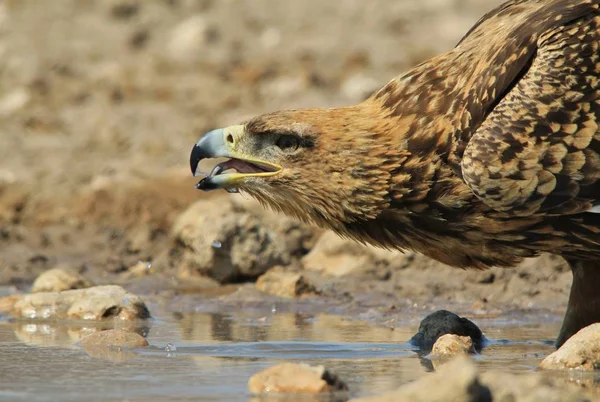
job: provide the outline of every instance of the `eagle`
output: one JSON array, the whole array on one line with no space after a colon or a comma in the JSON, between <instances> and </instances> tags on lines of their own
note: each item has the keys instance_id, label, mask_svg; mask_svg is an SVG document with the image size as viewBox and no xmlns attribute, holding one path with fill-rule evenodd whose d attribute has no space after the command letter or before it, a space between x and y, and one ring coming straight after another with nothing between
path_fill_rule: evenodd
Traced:
<instances>
[{"instance_id":1,"label":"eagle","mask_svg":"<svg viewBox=\"0 0 600 402\"><path fill-rule=\"evenodd\" d=\"M510 0L483 16L452 50L421 63L392 80L359 104L344 107L283 110L260 115L237 125L210 131L202 136L192 148L190 159L192 174L204 176L196 186L200 190L222 189L249 194L267 207L363 243L391 249L416 251L443 263L462 268L510 267L529 257L549 252L565 258L574 274L567 309L557 341L558 347L581 328L600 321L600 64L600 0ZM228 158L204 175L197 170L200 160L221 157Z\"/></svg>"}]
</instances>

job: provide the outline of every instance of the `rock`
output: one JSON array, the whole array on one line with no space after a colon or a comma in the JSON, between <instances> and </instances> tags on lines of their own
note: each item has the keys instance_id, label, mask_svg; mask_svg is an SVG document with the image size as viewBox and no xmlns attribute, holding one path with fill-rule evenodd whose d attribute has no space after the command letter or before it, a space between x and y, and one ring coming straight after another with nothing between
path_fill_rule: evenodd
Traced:
<instances>
[{"instance_id":1,"label":"rock","mask_svg":"<svg viewBox=\"0 0 600 402\"><path fill-rule=\"evenodd\" d=\"M281 271L277 270L271 270L259 277L256 283L256 288L265 293L281 297L294 298L306 294L312 294L316 293L316 289L312 283L299 273Z\"/></svg>"},{"instance_id":2,"label":"rock","mask_svg":"<svg viewBox=\"0 0 600 402\"><path fill-rule=\"evenodd\" d=\"M147 250L150 250L152 246L152 240L153 234L150 225L139 225L127 233L127 249L132 253L136 253Z\"/></svg>"},{"instance_id":3,"label":"rock","mask_svg":"<svg viewBox=\"0 0 600 402\"><path fill-rule=\"evenodd\" d=\"M11 185L17 182L17 176L14 171L8 169L2 168L0 168L0 186Z\"/></svg>"},{"instance_id":4,"label":"rock","mask_svg":"<svg viewBox=\"0 0 600 402\"><path fill-rule=\"evenodd\" d=\"M24 295L20 294L14 294L6 296L0 298L0 314L4 314L8 313L12 310L14 306Z\"/></svg>"},{"instance_id":5,"label":"rock","mask_svg":"<svg viewBox=\"0 0 600 402\"><path fill-rule=\"evenodd\" d=\"M133 265L125 272L125 276L132 278L132 277L137 278L147 276L151 274L152 263L147 261L139 261Z\"/></svg>"},{"instance_id":6,"label":"rock","mask_svg":"<svg viewBox=\"0 0 600 402\"><path fill-rule=\"evenodd\" d=\"M565 369L576 369L590 371L597 370L600 366L600 323L596 323L582 329L566 341L559 349L548 356L540 363L539 368L548 370Z\"/></svg>"},{"instance_id":7,"label":"rock","mask_svg":"<svg viewBox=\"0 0 600 402\"><path fill-rule=\"evenodd\" d=\"M191 60L195 60L201 57L202 49L205 45L208 31L209 31L207 23L204 17L200 15L196 15L188 18L175 27L171 33L167 46L167 53L172 59L180 61Z\"/></svg>"},{"instance_id":8,"label":"rock","mask_svg":"<svg viewBox=\"0 0 600 402\"><path fill-rule=\"evenodd\" d=\"M88 355L114 361L120 361L137 356L132 350L123 350L127 349L143 347L149 346L147 340L137 333L118 329L112 329L90 334L81 339L80 343L83 349Z\"/></svg>"},{"instance_id":9,"label":"rock","mask_svg":"<svg viewBox=\"0 0 600 402\"><path fill-rule=\"evenodd\" d=\"M28 320L15 320L11 326L17 339L22 343L30 346L72 348L74 343L78 342L85 337L91 334L105 330L117 328L121 330L143 334L148 333L150 329L148 321L108 321L96 322L90 325L90 322L86 321L43 320L36 321Z\"/></svg>"},{"instance_id":10,"label":"rock","mask_svg":"<svg viewBox=\"0 0 600 402\"><path fill-rule=\"evenodd\" d=\"M318 272L329 275L339 277L350 274L364 273L370 271L381 270L389 265L389 261L386 257L395 253L374 249L340 237L332 232L325 232L317 241L314 247L302 260L302 264L305 269Z\"/></svg>"},{"instance_id":11,"label":"rock","mask_svg":"<svg viewBox=\"0 0 600 402\"><path fill-rule=\"evenodd\" d=\"M247 283L240 285L234 285L222 286L218 289L221 294L219 298L220 302L241 306L256 304L263 304L269 302L276 302L277 300L275 296L267 295L256 288L255 284Z\"/></svg>"},{"instance_id":12,"label":"rock","mask_svg":"<svg viewBox=\"0 0 600 402\"><path fill-rule=\"evenodd\" d=\"M446 334L439 337L433 346L432 351L432 355L439 358L447 358L459 355L474 354L475 350L472 339L468 336L460 336L453 334Z\"/></svg>"},{"instance_id":13,"label":"rock","mask_svg":"<svg viewBox=\"0 0 600 402\"><path fill-rule=\"evenodd\" d=\"M285 240L280 233L256 214L236 208L227 198L211 201L198 201L180 215L174 224L173 233L176 243L184 246L179 273L180 277L199 275L209 276L223 284L241 279L249 279L256 278L272 267L279 265L285 266L290 263L293 250L289 250Z\"/></svg>"},{"instance_id":14,"label":"rock","mask_svg":"<svg viewBox=\"0 0 600 402\"><path fill-rule=\"evenodd\" d=\"M29 92L24 88L17 88L5 95L0 100L0 116L4 117L13 114L26 106L30 102L31 96Z\"/></svg>"},{"instance_id":15,"label":"rock","mask_svg":"<svg viewBox=\"0 0 600 402\"><path fill-rule=\"evenodd\" d=\"M259 39L262 46L266 49L272 49L281 43L282 35L281 30L273 27L269 27L264 30Z\"/></svg>"},{"instance_id":16,"label":"rock","mask_svg":"<svg viewBox=\"0 0 600 402\"><path fill-rule=\"evenodd\" d=\"M0 173L0 223L12 222L17 220L25 205L29 196L27 191L24 186L17 182L15 177L11 177L11 173L3 169Z\"/></svg>"},{"instance_id":17,"label":"rock","mask_svg":"<svg viewBox=\"0 0 600 402\"><path fill-rule=\"evenodd\" d=\"M450 361L433 374L426 374L412 383L407 384L394 391L382 395L351 400L355 402L418 402L422 401L441 402L451 401L460 402L466 401L481 402L495 401L504 402L529 402L542 401L547 402L570 401L587 401L578 387L571 385L564 386L559 381L555 381L540 374L513 374L494 371L478 374L477 369L472 359L465 356L460 356Z\"/></svg>"},{"instance_id":18,"label":"rock","mask_svg":"<svg viewBox=\"0 0 600 402\"><path fill-rule=\"evenodd\" d=\"M464 357L459 357L445 364L439 371L432 374L427 374L415 381L405 385L394 391L378 396L355 399L351 401L358 402L429 402L472 401L483 402L492 401L492 396L489 389L480 383L477 373L477 368L470 358Z\"/></svg>"},{"instance_id":19,"label":"rock","mask_svg":"<svg viewBox=\"0 0 600 402\"><path fill-rule=\"evenodd\" d=\"M303 256L314 247L320 236L324 231L315 227L300 223L298 220L265 208L255 199L247 197L242 197L234 193L229 199L236 210L240 210L247 211L258 216L261 222L281 235L286 244L286 248L291 255L300 257Z\"/></svg>"},{"instance_id":20,"label":"rock","mask_svg":"<svg viewBox=\"0 0 600 402\"><path fill-rule=\"evenodd\" d=\"M84 349L97 348L104 348L114 346L130 348L149 346L147 340L142 336L134 332L127 331L120 329L111 329L93 333L82 338L80 342Z\"/></svg>"},{"instance_id":21,"label":"rock","mask_svg":"<svg viewBox=\"0 0 600 402\"><path fill-rule=\"evenodd\" d=\"M306 364L286 363L282 363L262 371L252 376L248 383L248 389L252 394L273 393L315 394L339 391L348 391L347 385L334 374L330 372L322 366L311 366Z\"/></svg>"},{"instance_id":22,"label":"rock","mask_svg":"<svg viewBox=\"0 0 600 402\"><path fill-rule=\"evenodd\" d=\"M123 320L149 319L150 314L146 306L140 297L129 293L119 286L107 285L75 290L71 290L59 292L46 292L29 294L22 297L15 303L11 311L11 315L16 318L36 319L67 318L71 319L100 320L111 318Z\"/></svg>"},{"instance_id":23,"label":"rock","mask_svg":"<svg viewBox=\"0 0 600 402\"><path fill-rule=\"evenodd\" d=\"M429 353L440 336L447 334L453 334L461 336L467 336L471 338L475 349L478 353L483 346L484 338L482 332L474 323L451 312L444 310L439 310L427 316L421 321L418 332L408 341L413 345L418 347L422 353Z\"/></svg>"},{"instance_id":24,"label":"rock","mask_svg":"<svg viewBox=\"0 0 600 402\"><path fill-rule=\"evenodd\" d=\"M31 291L33 293L48 292L58 292L67 290L87 288L93 286L92 282L79 274L67 268L58 267L46 271L37 277L33 283Z\"/></svg>"},{"instance_id":25,"label":"rock","mask_svg":"<svg viewBox=\"0 0 600 402\"><path fill-rule=\"evenodd\" d=\"M201 276L193 276L183 279L175 279L174 287L180 292L187 293L196 293L204 291L210 289L219 289L223 287L218 282L212 278Z\"/></svg>"},{"instance_id":26,"label":"rock","mask_svg":"<svg viewBox=\"0 0 600 402\"><path fill-rule=\"evenodd\" d=\"M498 371L490 371L480 375L481 384L489 388L494 401L505 402L536 402L540 401L549 402L574 401L590 401L582 393L580 387L570 384L566 384L539 374L527 373L512 374Z\"/></svg>"},{"instance_id":27,"label":"rock","mask_svg":"<svg viewBox=\"0 0 600 402\"><path fill-rule=\"evenodd\" d=\"M139 13L140 9L140 4L133 0L125 0L127 1L119 0L111 0L107 1L110 10L110 14L114 19L121 20L128 20L134 17Z\"/></svg>"}]
</instances>

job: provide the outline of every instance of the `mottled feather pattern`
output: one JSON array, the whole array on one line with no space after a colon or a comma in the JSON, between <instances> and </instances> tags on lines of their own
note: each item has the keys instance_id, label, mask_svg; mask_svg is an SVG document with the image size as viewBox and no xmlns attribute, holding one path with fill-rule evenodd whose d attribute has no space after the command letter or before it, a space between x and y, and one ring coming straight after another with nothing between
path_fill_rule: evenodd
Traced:
<instances>
[{"instance_id":1,"label":"mottled feather pattern","mask_svg":"<svg viewBox=\"0 0 600 402\"><path fill-rule=\"evenodd\" d=\"M294 129L300 135L314 136L314 148L304 156L291 159L290 171L275 184L248 186L245 190L265 204L307 222L311 222L359 241L393 249L413 249L452 266L465 267L512 266L523 258L549 252L581 260L600 260L600 214L585 212L600 204L600 0L517 0L508 2L484 16L452 50L422 63L393 80L361 104L347 108L282 111L257 117L246 125L249 134Z\"/></svg>"},{"instance_id":2,"label":"mottled feather pattern","mask_svg":"<svg viewBox=\"0 0 600 402\"><path fill-rule=\"evenodd\" d=\"M596 139L600 114L600 69L595 68L600 59L600 16L590 15L540 37L538 55L531 67L515 87L494 109L470 141L462 162L462 171L466 182L478 197L494 209L516 215L529 215L542 212L558 214L579 213L591 209L600 191L598 180L600 173L600 144Z\"/></svg>"},{"instance_id":3,"label":"mottled feather pattern","mask_svg":"<svg viewBox=\"0 0 600 402\"><path fill-rule=\"evenodd\" d=\"M537 1L517 1L505 4L489 14L450 52L426 62L390 83L373 97L399 121L406 120L406 115L419 124L410 125L405 134L411 156L398 172L407 172L412 179L401 181L393 208L415 212L409 223L434 233L433 240L421 233L405 234L414 248L431 256L436 241L451 243L454 251L480 243L485 253L466 251L461 260L459 252L450 253L450 258L433 257L454 265L512 265L511 259L563 248L565 255L581 253L585 250L596 258L600 255L599 219L585 214L586 227L581 226L581 220L555 216L583 213L599 201L600 150L594 137L598 137L598 80L600 69L596 68L599 31L597 2ZM541 127L551 127L558 132L543 136ZM425 166L435 166L435 176L431 175ZM516 206L519 197L527 197L528 201ZM498 179L504 179L504 193ZM406 188L410 188L412 196L408 198ZM484 205L472 198L474 194ZM444 222L436 228L435 221Z\"/></svg>"}]
</instances>

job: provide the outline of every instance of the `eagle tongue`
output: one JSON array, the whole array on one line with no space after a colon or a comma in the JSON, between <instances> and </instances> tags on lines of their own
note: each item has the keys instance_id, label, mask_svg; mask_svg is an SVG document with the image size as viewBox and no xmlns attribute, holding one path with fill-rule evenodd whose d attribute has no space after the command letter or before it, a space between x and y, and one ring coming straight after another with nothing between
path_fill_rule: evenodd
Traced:
<instances>
[{"instance_id":1,"label":"eagle tongue","mask_svg":"<svg viewBox=\"0 0 600 402\"><path fill-rule=\"evenodd\" d=\"M228 168L232 168L241 173L258 173L263 171L259 167L252 164L243 160L237 159L232 159L226 162Z\"/></svg>"},{"instance_id":2,"label":"eagle tongue","mask_svg":"<svg viewBox=\"0 0 600 402\"><path fill-rule=\"evenodd\" d=\"M260 167L242 160L238 159L231 159L224 162L217 164L211 171L207 177L213 177L218 175L229 169L234 169L240 173L258 173L266 171Z\"/></svg>"}]
</instances>

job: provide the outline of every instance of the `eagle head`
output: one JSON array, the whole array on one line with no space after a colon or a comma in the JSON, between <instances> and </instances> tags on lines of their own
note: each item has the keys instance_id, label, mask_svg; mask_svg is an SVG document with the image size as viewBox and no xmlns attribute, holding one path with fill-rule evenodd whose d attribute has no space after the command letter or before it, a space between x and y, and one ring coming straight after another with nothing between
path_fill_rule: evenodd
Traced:
<instances>
[{"instance_id":1,"label":"eagle head","mask_svg":"<svg viewBox=\"0 0 600 402\"><path fill-rule=\"evenodd\" d=\"M380 131L368 125L370 120L356 107L334 109L311 109L280 111L259 116L239 125L213 130L203 135L193 147L190 158L191 171L195 176L205 175L196 187L202 190L224 189L231 192L246 192L263 204L304 221L330 228L348 223L375 218L388 204L388 193L390 182L390 162L393 158L393 149L387 141L377 138ZM198 172L198 164L204 158L228 158L223 162L217 164L209 174Z\"/></svg>"}]
</instances>

